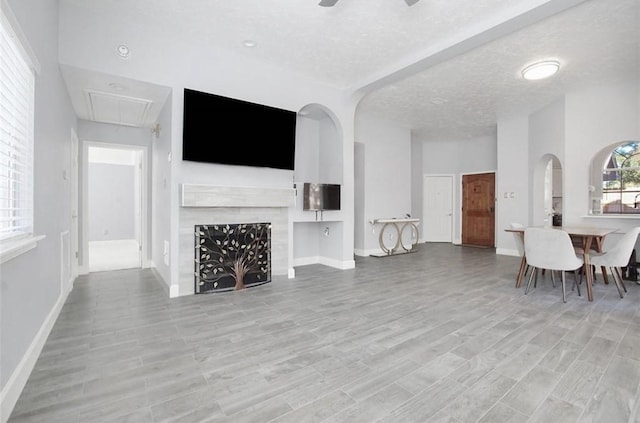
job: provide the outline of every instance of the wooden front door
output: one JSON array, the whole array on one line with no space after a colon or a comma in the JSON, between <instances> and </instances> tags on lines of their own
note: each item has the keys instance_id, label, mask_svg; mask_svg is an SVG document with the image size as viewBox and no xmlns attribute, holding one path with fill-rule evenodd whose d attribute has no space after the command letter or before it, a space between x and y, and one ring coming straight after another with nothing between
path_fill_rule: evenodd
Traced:
<instances>
[{"instance_id":1,"label":"wooden front door","mask_svg":"<svg viewBox=\"0 0 640 423\"><path fill-rule=\"evenodd\" d=\"M463 175L462 180L462 244L474 246L491 247L495 246L495 173L485 173L483 174Z\"/></svg>"}]
</instances>

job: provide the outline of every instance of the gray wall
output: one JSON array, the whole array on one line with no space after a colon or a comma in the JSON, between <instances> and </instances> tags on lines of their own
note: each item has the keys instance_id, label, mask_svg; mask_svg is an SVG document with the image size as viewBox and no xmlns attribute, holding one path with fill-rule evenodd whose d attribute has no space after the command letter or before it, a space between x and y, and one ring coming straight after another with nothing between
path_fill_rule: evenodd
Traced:
<instances>
[{"instance_id":1,"label":"gray wall","mask_svg":"<svg viewBox=\"0 0 640 423\"><path fill-rule=\"evenodd\" d=\"M102 163L89 163L88 182L89 241L129 240L137 238L135 216L136 212L135 203L136 188L135 165L126 165Z\"/></svg>"},{"instance_id":2,"label":"gray wall","mask_svg":"<svg viewBox=\"0 0 640 423\"><path fill-rule=\"evenodd\" d=\"M41 66L41 72L36 76L35 94L34 163L35 167L34 218L35 235L46 235L33 250L3 264L1 269L0 306L0 380L3 390L49 315L62 298L60 277L61 271L61 233L71 229L71 185L69 180L63 178L63 172L69 172L71 164L70 138L72 129L77 123L58 65L58 2L49 0L8 0L10 5Z\"/></svg>"}]
</instances>

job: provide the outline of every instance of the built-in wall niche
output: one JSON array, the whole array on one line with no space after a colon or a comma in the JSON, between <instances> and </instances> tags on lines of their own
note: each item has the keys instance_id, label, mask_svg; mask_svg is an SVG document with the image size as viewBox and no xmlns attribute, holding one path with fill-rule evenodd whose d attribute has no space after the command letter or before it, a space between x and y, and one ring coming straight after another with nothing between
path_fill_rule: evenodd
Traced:
<instances>
[{"instance_id":1,"label":"built-in wall niche","mask_svg":"<svg viewBox=\"0 0 640 423\"><path fill-rule=\"evenodd\" d=\"M310 205L304 189L306 183L308 188L312 185L319 187L331 187L328 192L337 187L342 203L344 162L343 153L343 138L337 117L327 108L318 104L310 104L299 110L296 128L296 156L294 170L294 183L296 190L296 204L292 211L294 239L294 261L297 265L317 263L340 266L342 254L343 220L343 209L334 202L323 203L316 206ZM311 246L315 246L313 251L306 251ZM331 248L324 248L328 244Z\"/></svg>"},{"instance_id":2,"label":"built-in wall niche","mask_svg":"<svg viewBox=\"0 0 640 423\"><path fill-rule=\"evenodd\" d=\"M344 181L342 175L343 169L342 139L334 119L324 107L317 105L308 105L299 111L296 129L296 154L294 176L295 182L310 182L334 184L340 184Z\"/></svg>"},{"instance_id":3,"label":"built-in wall niche","mask_svg":"<svg viewBox=\"0 0 640 423\"><path fill-rule=\"evenodd\" d=\"M296 155L294 175L294 180L297 194L294 221L315 221L315 213L310 213L304 206L304 185L309 183L324 186L340 186L343 182L343 142L341 133L332 114L328 109L320 105L312 104L304 107L298 112L298 121L296 127ZM331 219L340 219L335 215L336 208L332 207L323 212L323 217Z\"/></svg>"}]
</instances>

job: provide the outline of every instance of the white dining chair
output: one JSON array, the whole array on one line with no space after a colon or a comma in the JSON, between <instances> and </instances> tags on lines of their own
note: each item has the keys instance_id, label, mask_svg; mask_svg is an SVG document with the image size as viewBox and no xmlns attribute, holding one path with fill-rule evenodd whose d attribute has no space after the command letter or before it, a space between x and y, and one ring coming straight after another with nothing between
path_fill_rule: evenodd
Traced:
<instances>
[{"instance_id":1,"label":"white dining chair","mask_svg":"<svg viewBox=\"0 0 640 423\"><path fill-rule=\"evenodd\" d=\"M592 265L603 268L603 272L608 269L611 273L621 298L624 296L623 291L628 292L624 284L621 273L621 268L627 266L636 243L637 238L640 233L640 227L634 227L625 234L610 248L599 254L592 254L590 260Z\"/></svg>"},{"instance_id":2,"label":"white dining chair","mask_svg":"<svg viewBox=\"0 0 640 423\"><path fill-rule=\"evenodd\" d=\"M530 275L528 283L525 292L527 295L538 269L547 269L551 271L561 271L563 302L566 302L566 294L565 271L573 271L577 283L577 276L576 271L582 267L584 262L582 258L576 255L571 239L568 233L560 229L542 228L526 228L524 234L524 245L527 264L534 268Z\"/></svg>"}]
</instances>

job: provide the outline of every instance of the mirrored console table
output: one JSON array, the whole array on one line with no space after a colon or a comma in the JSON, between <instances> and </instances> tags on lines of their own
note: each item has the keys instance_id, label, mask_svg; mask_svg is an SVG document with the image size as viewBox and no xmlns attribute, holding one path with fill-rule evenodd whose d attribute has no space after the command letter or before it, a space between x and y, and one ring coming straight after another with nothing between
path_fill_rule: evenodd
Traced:
<instances>
[{"instance_id":1,"label":"mirrored console table","mask_svg":"<svg viewBox=\"0 0 640 423\"><path fill-rule=\"evenodd\" d=\"M379 243L382 253L370 254L376 257L382 257L412 252L414 247L417 243L419 238L418 226L421 219L415 218L384 218L382 219L375 219L370 221L371 224L382 224L379 234Z\"/></svg>"}]
</instances>

